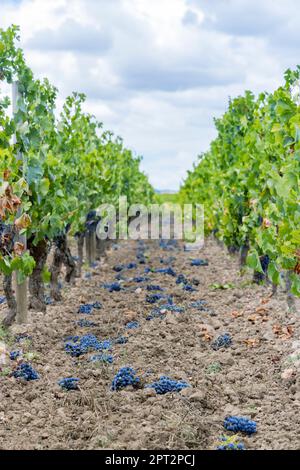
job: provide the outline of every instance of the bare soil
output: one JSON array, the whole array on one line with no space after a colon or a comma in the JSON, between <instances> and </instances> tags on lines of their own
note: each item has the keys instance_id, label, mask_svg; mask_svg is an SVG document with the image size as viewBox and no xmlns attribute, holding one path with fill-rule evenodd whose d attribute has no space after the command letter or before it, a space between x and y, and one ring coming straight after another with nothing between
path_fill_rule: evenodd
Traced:
<instances>
[{"instance_id":1,"label":"bare soil","mask_svg":"<svg viewBox=\"0 0 300 470\"><path fill-rule=\"evenodd\" d=\"M125 291L110 293L102 287L103 283L115 281L114 264L136 262L137 242L120 242L118 250L111 249L106 258L95 269L84 269L82 278L76 280L76 285L63 287L63 302L47 307L47 314L32 313L31 323L25 328L31 339L17 346L13 336L19 329L14 327L7 345L9 351L22 348L41 377L39 381L23 382L5 374L16 366L16 362L8 360L7 367L0 375L0 449L214 449L219 436L224 435L223 422L225 415L241 415L257 421L257 433L251 437L240 436L247 449L300 449L300 314L288 311L285 293L281 291L274 297L270 297L272 287L251 285L250 274L241 276L237 260L212 240L207 240L204 248L198 253L186 253L181 245L174 251L163 251L155 241L147 244L148 266L157 268L166 267L160 263L160 258L177 257L172 266L175 271L199 282L195 292L185 292L170 275L156 273L144 274L145 265L139 265L138 269L123 272L127 279L140 275L149 277L152 284L157 284L166 289L165 293L173 295L175 304L186 308L183 313L168 312L162 319L145 320L155 306L145 302L147 283L124 282ZM89 362L90 353L74 359L64 351L64 337L92 333L102 340L124 335L128 337L128 344L113 346L114 363L109 365L99 365ZM180 392L157 396L152 389L143 388L136 390L129 388L116 392L111 391L111 381L121 366L133 366L146 385L164 375L186 381L192 386ZM216 351L211 348L211 341L223 333L229 333L234 341L230 348ZM79 377L80 391L63 391L57 384L58 380L67 376ZM79 304L100 301L104 307L88 315L78 315ZM208 258L208 267L190 267L190 257ZM200 299L207 300L208 312L190 307L190 303ZM81 328L75 323L83 317L98 324L93 328ZM134 319L141 325L135 330L125 330L125 324ZM227 289L214 289L213 283L230 284ZM4 313L5 305L1 305L0 315ZM87 279L86 271L91 272L91 277Z\"/></svg>"}]
</instances>

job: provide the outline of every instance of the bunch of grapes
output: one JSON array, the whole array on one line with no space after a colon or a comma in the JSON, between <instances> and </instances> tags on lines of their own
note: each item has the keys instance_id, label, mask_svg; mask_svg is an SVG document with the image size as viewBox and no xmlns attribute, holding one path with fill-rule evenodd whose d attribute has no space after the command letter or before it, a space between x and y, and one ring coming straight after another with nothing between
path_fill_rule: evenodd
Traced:
<instances>
[{"instance_id":1,"label":"bunch of grapes","mask_svg":"<svg viewBox=\"0 0 300 470\"><path fill-rule=\"evenodd\" d=\"M101 217L97 215L96 211L94 209L87 214L86 219L85 226L87 231L90 232L95 232L97 228L97 226L101 219Z\"/></svg>"},{"instance_id":2,"label":"bunch of grapes","mask_svg":"<svg viewBox=\"0 0 300 470\"><path fill-rule=\"evenodd\" d=\"M136 329L140 326L138 322L136 321L132 321L128 323L127 323L125 327L127 329Z\"/></svg>"},{"instance_id":3,"label":"bunch of grapes","mask_svg":"<svg viewBox=\"0 0 300 470\"><path fill-rule=\"evenodd\" d=\"M148 274L149 273L154 272L153 268L147 267L145 267L144 272L144 273Z\"/></svg>"},{"instance_id":4,"label":"bunch of grapes","mask_svg":"<svg viewBox=\"0 0 300 470\"><path fill-rule=\"evenodd\" d=\"M191 285L187 284L183 286L183 290L189 292L193 292L197 290Z\"/></svg>"},{"instance_id":5,"label":"bunch of grapes","mask_svg":"<svg viewBox=\"0 0 300 470\"><path fill-rule=\"evenodd\" d=\"M164 268L156 269L155 272L158 273L165 274L169 275L173 277L176 277L176 272L170 267L166 268Z\"/></svg>"},{"instance_id":6,"label":"bunch of grapes","mask_svg":"<svg viewBox=\"0 0 300 470\"><path fill-rule=\"evenodd\" d=\"M124 265L117 265L113 267L113 269L114 271L119 273L120 272L124 270Z\"/></svg>"},{"instance_id":7,"label":"bunch of grapes","mask_svg":"<svg viewBox=\"0 0 300 470\"><path fill-rule=\"evenodd\" d=\"M267 273L268 267L270 263L270 259L268 255L264 255L260 257L260 260L262 268L264 273Z\"/></svg>"},{"instance_id":8,"label":"bunch of grapes","mask_svg":"<svg viewBox=\"0 0 300 470\"><path fill-rule=\"evenodd\" d=\"M165 394L171 392L178 392L190 386L189 384L183 381L178 381L168 378L170 377L165 376L161 376L158 381L151 383L153 384L146 385L145 389L146 388L153 388L156 392L158 394Z\"/></svg>"},{"instance_id":9,"label":"bunch of grapes","mask_svg":"<svg viewBox=\"0 0 300 470\"><path fill-rule=\"evenodd\" d=\"M83 314L91 314L93 309L100 309L102 308L102 304L101 303L97 301L92 304L83 304L79 307L78 312L78 313Z\"/></svg>"},{"instance_id":10,"label":"bunch of grapes","mask_svg":"<svg viewBox=\"0 0 300 470\"><path fill-rule=\"evenodd\" d=\"M246 450L245 446L242 442L238 442L237 440L237 436L227 437L229 436L222 436L219 438L219 442L216 448L216 450Z\"/></svg>"},{"instance_id":11,"label":"bunch of grapes","mask_svg":"<svg viewBox=\"0 0 300 470\"><path fill-rule=\"evenodd\" d=\"M26 381L30 381L39 379L39 375L38 374L29 363L23 363L18 366L18 367L12 374L13 377L18 378L22 378L26 380Z\"/></svg>"},{"instance_id":12,"label":"bunch of grapes","mask_svg":"<svg viewBox=\"0 0 300 470\"><path fill-rule=\"evenodd\" d=\"M147 295L146 298L146 302L152 304L153 304L165 298L166 297L160 294L150 294L152 295Z\"/></svg>"},{"instance_id":13,"label":"bunch of grapes","mask_svg":"<svg viewBox=\"0 0 300 470\"><path fill-rule=\"evenodd\" d=\"M44 300L45 304L47 305L51 305L55 302L54 301L49 295L45 295Z\"/></svg>"},{"instance_id":14,"label":"bunch of grapes","mask_svg":"<svg viewBox=\"0 0 300 470\"><path fill-rule=\"evenodd\" d=\"M270 263L270 259L268 255L262 255L264 256L260 256L260 261L263 272L263 273L255 271L253 277L254 282L259 284L260 283L264 281L267 275L268 269Z\"/></svg>"},{"instance_id":15,"label":"bunch of grapes","mask_svg":"<svg viewBox=\"0 0 300 470\"><path fill-rule=\"evenodd\" d=\"M247 418L236 416L229 416L227 417L226 417L223 424L225 429L229 431L238 432L242 432L248 434L253 434L257 432L257 427L256 422L251 420Z\"/></svg>"},{"instance_id":16,"label":"bunch of grapes","mask_svg":"<svg viewBox=\"0 0 300 470\"><path fill-rule=\"evenodd\" d=\"M89 358L90 362L96 362L111 363L109 364L113 363L113 357L112 355L102 354L97 354L99 355L94 355Z\"/></svg>"},{"instance_id":17,"label":"bunch of grapes","mask_svg":"<svg viewBox=\"0 0 300 470\"><path fill-rule=\"evenodd\" d=\"M164 309L165 310L172 312L178 313L182 313L184 312L184 308L176 305L170 304L164 304L166 305L161 305L160 310L161 313Z\"/></svg>"},{"instance_id":18,"label":"bunch of grapes","mask_svg":"<svg viewBox=\"0 0 300 470\"><path fill-rule=\"evenodd\" d=\"M158 285L147 285L147 291L163 291L165 290Z\"/></svg>"},{"instance_id":19,"label":"bunch of grapes","mask_svg":"<svg viewBox=\"0 0 300 470\"><path fill-rule=\"evenodd\" d=\"M182 284L187 285L189 281L188 280L185 276L186 275L180 274L179 274L176 280L176 283L177 285Z\"/></svg>"},{"instance_id":20,"label":"bunch of grapes","mask_svg":"<svg viewBox=\"0 0 300 470\"><path fill-rule=\"evenodd\" d=\"M144 247L139 247L139 248L137 252L136 257L139 262L139 264L146 264L146 258L144 253L145 251L145 247L143 246Z\"/></svg>"},{"instance_id":21,"label":"bunch of grapes","mask_svg":"<svg viewBox=\"0 0 300 470\"><path fill-rule=\"evenodd\" d=\"M122 289L119 283L115 282L115 283L108 284L104 284L103 287L108 290L110 291L108 292L118 292L122 290Z\"/></svg>"},{"instance_id":22,"label":"bunch of grapes","mask_svg":"<svg viewBox=\"0 0 300 470\"><path fill-rule=\"evenodd\" d=\"M15 360L21 356L22 352L23 351L18 350L10 352L10 356L9 354L10 360Z\"/></svg>"},{"instance_id":23,"label":"bunch of grapes","mask_svg":"<svg viewBox=\"0 0 300 470\"><path fill-rule=\"evenodd\" d=\"M65 351L73 357L78 357L92 350L97 350L95 351L111 349L111 340L106 340L101 342L93 335L89 334L79 337L67 338L65 345Z\"/></svg>"},{"instance_id":24,"label":"bunch of grapes","mask_svg":"<svg viewBox=\"0 0 300 470\"><path fill-rule=\"evenodd\" d=\"M58 385L62 386L60 387L62 388L69 391L72 390L78 390L78 386L79 380L80 379L71 377L72 378L65 378L58 381Z\"/></svg>"},{"instance_id":25,"label":"bunch of grapes","mask_svg":"<svg viewBox=\"0 0 300 470\"><path fill-rule=\"evenodd\" d=\"M33 338L31 336L26 333L21 333L16 335L15 336L15 342L19 343L25 341L29 341Z\"/></svg>"},{"instance_id":26,"label":"bunch of grapes","mask_svg":"<svg viewBox=\"0 0 300 470\"><path fill-rule=\"evenodd\" d=\"M225 348L226 348L230 347L232 343L232 339L230 335L227 333L223 334L225 335L221 335L214 341L213 341L211 345L212 349L217 350L218 350L224 347Z\"/></svg>"},{"instance_id":27,"label":"bunch of grapes","mask_svg":"<svg viewBox=\"0 0 300 470\"><path fill-rule=\"evenodd\" d=\"M78 310L78 313L83 314L91 314L93 309L93 308L92 304L84 304L80 306Z\"/></svg>"},{"instance_id":28,"label":"bunch of grapes","mask_svg":"<svg viewBox=\"0 0 300 470\"><path fill-rule=\"evenodd\" d=\"M208 260L202 259L193 259L191 262L191 266L208 266Z\"/></svg>"},{"instance_id":29,"label":"bunch of grapes","mask_svg":"<svg viewBox=\"0 0 300 470\"><path fill-rule=\"evenodd\" d=\"M145 277L135 277L134 279L133 277L133 282L140 283L149 281L149 278Z\"/></svg>"},{"instance_id":30,"label":"bunch of grapes","mask_svg":"<svg viewBox=\"0 0 300 470\"><path fill-rule=\"evenodd\" d=\"M121 336L117 338L113 341L115 344L126 344L128 342L128 338L124 336Z\"/></svg>"},{"instance_id":31,"label":"bunch of grapes","mask_svg":"<svg viewBox=\"0 0 300 470\"><path fill-rule=\"evenodd\" d=\"M118 372L113 379L111 388L113 391L117 391L128 386L138 387L140 383L140 379L136 376L136 372L133 368L129 367L122 367Z\"/></svg>"},{"instance_id":32,"label":"bunch of grapes","mask_svg":"<svg viewBox=\"0 0 300 470\"><path fill-rule=\"evenodd\" d=\"M137 267L137 264L133 262L129 263L124 267L129 270L134 269L138 268Z\"/></svg>"}]
</instances>

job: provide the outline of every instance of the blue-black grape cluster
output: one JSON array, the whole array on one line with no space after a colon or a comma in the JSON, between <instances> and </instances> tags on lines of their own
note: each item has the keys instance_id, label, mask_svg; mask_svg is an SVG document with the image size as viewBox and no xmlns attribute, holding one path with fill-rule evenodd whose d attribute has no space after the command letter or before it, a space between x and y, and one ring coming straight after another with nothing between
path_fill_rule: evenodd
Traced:
<instances>
[{"instance_id":1,"label":"blue-black grape cluster","mask_svg":"<svg viewBox=\"0 0 300 470\"><path fill-rule=\"evenodd\" d=\"M99 341L94 335L90 334L81 337L75 336L77 337L66 338L64 347L65 351L73 357L78 357L90 351L96 351L107 350L111 349L112 345L110 340Z\"/></svg>"},{"instance_id":2,"label":"blue-black grape cluster","mask_svg":"<svg viewBox=\"0 0 300 470\"><path fill-rule=\"evenodd\" d=\"M137 252L136 257L140 265L141 264L146 264L146 260L145 253L146 248L145 245L140 245L138 248Z\"/></svg>"},{"instance_id":3,"label":"blue-black grape cluster","mask_svg":"<svg viewBox=\"0 0 300 470\"><path fill-rule=\"evenodd\" d=\"M130 262L132 263L127 263L129 264L125 265L125 268L129 270L134 269L138 268L137 267L137 264L133 262Z\"/></svg>"},{"instance_id":4,"label":"blue-black grape cluster","mask_svg":"<svg viewBox=\"0 0 300 470\"><path fill-rule=\"evenodd\" d=\"M128 338L124 336L121 336L119 337L114 340L113 339L114 344L126 344L128 342Z\"/></svg>"},{"instance_id":5,"label":"blue-black grape cluster","mask_svg":"<svg viewBox=\"0 0 300 470\"><path fill-rule=\"evenodd\" d=\"M204 259L193 259L191 262L191 266L208 266L208 260Z\"/></svg>"},{"instance_id":6,"label":"blue-black grape cluster","mask_svg":"<svg viewBox=\"0 0 300 470\"><path fill-rule=\"evenodd\" d=\"M22 333L15 335L15 342L20 343L22 343L24 341L28 341L32 339L32 337L26 333Z\"/></svg>"},{"instance_id":7,"label":"blue-black grape cluster","mask_svg":"<svg viewBox=\"0 0 300 470\"><path fill-rule=\"evenodd\" d=\"M217 350L221 349L222 348L227 348L231 346L232 344L232 340L231 336L227 333L221 335L214 341L211 344L212 349Z\"/></svg>"},{"instance_id":8,"label":"blue-black grape cluster","mask_svg":"<svg viewBox=\"0 0 300 470\"><path fill-rule=\"evenodd\" d=\"M54 304L54 300L50 297L52 296L46 295L44 297L44 301L46 305L50 305Z\"/></svg>"},{"instance_id":9,"label":"blue-black grape cluster","mask_svg":"<svg viewBox=\"0 0 300 470\"><path fill-rule=\"evenodd\" d=\"M147 285L147 291L164 291L164 289L158 285Z\"/></svg>"},{"instance_id":10,"label":"blue-black grape cluster","mask_svg":"<svg viewBox=\"0 0 300 470\"><path fill-rule=\"evenodd\" d=\"M152 295L147 295L146 298L146 302L152 304L153 304L165 298L165 296L161 294L150 294Z\"/></svg>"},{"instance_id":11,"label":"blue-black grape cluster","mask_svg":"<svg viewBox=\"0 0 300 470\"><path fill-rule=\"evenodd\" d=\"M176 272L172 269L174 268L169 267L167 268L160 268L155 270L155 274L156 273L166 274L169 275L173 277L176 277Z\"/></svg>"},{"instance_id":12,"label":"blue-black grape cluster","mask_svg":"<svg viewBox=\"0 0 300 470\"><path fill-rule=\"evenodd\" d=\"M96 327L97 325L97 324L93 322L86 319L80 319L80 320L76 322L79 327Z\"/></svg>"},{"instance_id":13,"label":"blue-black grape cluster","mask_svg":"<svg viewBox=\"0 0 300 470\"><path fill-rule=\"evenodd\" d=\"M115 265L113 268L113 269L115 272L119 272L123 271L124 267L124 265Z\"/></svg>"},{"instance_id":14,"label":"blue-black grape cluster","mask_svg":"<svg viewBox=\"0 0 300 470\"><path fill-rule=\"evenodd\" d=\"M80 305L79 310L78 308L78 313L84 314L87 315L91 315L91 314L93 310L93 305L91 304L83 304L85 305Z\"/></svg>"},{"instance_id":15,"label":"blue-black grape cluster","mask_svg":"<svg viewBox=\"0 0 300 470\"><path fill-rule=\"evenodd\" d=\"M69 391L72 390L78 390L78 386L79 380L80 379L71 377L72 378L65 378L58 381L58 385L62 386L60 387L62 388Z\"/></svg>"},{"instance_id":16,"label":"blue-black grape cluster","mask_svg":"<svg viewBox=\"0 0 300 470\"><path fill-rule=\"evenodd\" d=\"M128 386L138 387L140 384L140 378L136 376L136 372L133 368L129 367L122 367L118 372L113 379L111 388L113 391L117 391L124 388Z\"/></svg>"},{"instance_id":17,"label":"blue-black grape cluster","mask_svg":"<svg viewBox=\"0 0 300 470\"><path fill-rule=\"evenodd\" d=\"M36 380L40 378L38 374L29 363L23 363L18 366L18 367L12 374L13 377L18 378L22 378L28 381Z\"/></svg>"},{"instance_id":18,"label":"blue-black grape cluster","mask_svg":"<svg viewBox=\"0 0 300 470\"><path fill-rule=\"evenodd\" d=\"M260 257L261 266L263 271L265 272L263 273L267 273L268 267L270 263L270 259L268 255L264 255Z\"/></svg>"},{"instance_id":19,"label":"blue-black grape cluster","mask_svg":"<svg viewBox=\"0 0 300 470\"><path fill-rule=\"evenodd\" d=\"M193 292L197 290L192 286L193 285L188 284L187 284L183 286L183 290L187 292Z\"/></svg>"},{"instance_id":20,"label":"blue-black grape cluster","mask_svg":"<svg viewBox=\"0 0 300 470\"><path fill-rule=\"evenodd\" d=\"M150 321L156 318L158 318L162 319L165 317L166 311L178 313L183 313L184 311L184 307L180 307L176 305L167 303L169 304L164 304L162 305L158 308L153 309L149 315L146 318L147 321Z\"/></svg>"},{"instance_id":21,"label":"blue-black grape cluster","mask_svg":"<svg viewBox=\"0 0 300 470\"><path fill-rule=\"evenodd\" d=\"M153 384L146 385L145 389L146 388L153 388L156 392L158 394L165 394L171 392L178 392L190 386L187 382L173 380L166 376L161 376L158 381L151 383Z\"/></svg>"},{"instance_id":22,"label":"blue-black grape cluster","mask_svg":"<svg viewBox=\"0 0 300 470\"><path fill-rule=\"evenodd\" d=\"M188 279L183 274L179 274L176 280L176 284L179 285L181 284L186 285L189 283Z\"/></svg>"},{"instance_id":23,"label":"blue-black grape cluster","mask_svg":"<svg viewBox=\"0 0 300 470\"><path fill-rule=\"evenodd\" d=\"M122 290L122 288L119 283L116 282L114 283L109 284L109 283L103 285L103 287L109 291L110 292L118 292Z\"/></svg>"},{"instance_id":24,"label":"blue-black grape cluster","mask_svg":"<svg viewBox=\"0 0 300 470\"><path fill-rule=\"evenodd\" d=\"M98 354L90 357L89 361L92 362L99 362L106 363L110 364L113 363L113 357L112 355L102 354Z\"/></svg>"},{"instance_id":25,"label":"blue-black grape cluster","mask_svg":"<svg viewBox=\"0 0 300 470\"><path fill-rule=\"evenodd\" d=\"M148 274L151 273L155 272L154 269L155 268L145 267L144 269L144 273Z\"/></svg>"},{"instance_id":26,"label":"blue-black grape cluster","mask_svg":"<svg viewBox=\"0 0 300 470\"><path fill-rule=\"evenodd\" d=\"M259 257L260 261L263 272L261 272L255 271L253 277L254 282L259 284L260 283L264 281L267 275L268 269L270 263L270 259L268 255L264 255Z\"/></svg>"},{"instance_id":27,"label":"blue-black grape cluster","mask_svg":"<svg viewBox=\"0 0 300 470\"><path fill-rule=\"evenodd\" d=\"M224 437L226 436L221 436L219 439L219 443L217 447L216 446L216 450L246 450L244 443L241 442L231 441L230 438Z\"/></svg>"},{"instance_id":28,"label":"blue-black grape cluster","mask_svg":"<svg viewBox=\"0 0 300 470\"><path fill-rule=\"evenodd\" d=\"M227 417L226 417L223 424L225 429L236 433L238 432L242 432L249 435L253 434L257 432L257 426L256 422L251 420L247 418L236 416L229 416Z\"/></svg>"},{"instance_id":29,"label":"blue-black grape cluster","mask_svg":"<svg viewBox=\"0 0 300 470\"><path fill-rule=\"evenodd\" d=\"M87 213L85 225L87 232L95 232L97 228L98 223L101 221L101 217L99 216L95 210L93 210Z\"/></svg>"},{"instance_id":30,"label":"blue-black grape cluster","mask_svg":"<svg viewBox=\"0 0 300 470\"><path fill-rule=\"evenodd\" d=\"M19 350L14 351L10 352L10 356L9 354L10 360L15 360L21 356L22 352Z\"/></svg>"},{"instance_id":31,"label":"blue-black grape cluster","mask_svg":"<svg viewBox=\"0 0 300 470\"><path fill-rule=\"evenodd\" d=\"M82 314L86 314L88 315L92 314L93 309L100 309L102 308L102 304L98 301L91 304L84 304L80 305L79 310L78 308L78 313Z\"/></svg>"},{"instance_id":32,"label":"blue-black grape cluster","mask_svg":"<svg viewBox=\"0 0 300 470\"><path fill-rule=\"evenodd\" d=\"M176 305L168 303L169 304L164 304L160 306L160 311L165 310L172 312L179 313L183 313L184 311L184 307L180 307Z\"/></svg>"},{"instance_id":33,"label":"blue-black grape cluster","mask_svg":"<svg viewBox=\"0 0 300 470\"><path fill-rule=\"evenodd\" d=\"M146 282L149 281L149 278L140 276L133 278L133 282L140 283Z\"/></svg>"},{"instance_id":34,"label":"blue-black grape cluster","mask_svg":"<svg viewBox=\"0 0 300 470\"><path fill-rule=\"evenodd\" d=\"M128 270L135 269L137 268L137 264L133 262L132 262L125 265L117 265L113 267L113 270L116 272L120 272L126 269Z\"/></svg>"},{"instance_id":35,"label":"blue-black grape cluster","mask_svg":"<svg viewBox=\"0 0 300 470\"><path fill-rule=\"evenodd\" d=\"M125 327L125 328L130 330L131 329L135 329L139 328L140 324L136 321L130 321L132 322L128 322Z\"/></svg>"}]
</instances>

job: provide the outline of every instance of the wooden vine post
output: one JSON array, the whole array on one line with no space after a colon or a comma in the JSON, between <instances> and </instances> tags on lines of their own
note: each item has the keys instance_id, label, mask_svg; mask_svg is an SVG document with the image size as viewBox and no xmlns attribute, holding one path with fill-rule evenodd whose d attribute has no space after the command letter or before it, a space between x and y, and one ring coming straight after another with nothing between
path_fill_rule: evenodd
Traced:
<instances>
[{"instance_id":1,"label":"wooden vine post","mask_svg":"<svg viewBox=\"0 0 300 470\"><path fill-rule=\"evenodd\" d=\"M18 282L18 273L16 273L15 285L16 287L16 293L17 311L16 320L18 324L24 324L28 322L28 279L26 279L21 283ZM18 110L18 102L20 95L19 96L18 82L14 82L12 86L12 100L13 114L15 115ZM27 243L25 235L19 235L18 242L24 245L24 249L27 250ZM17 160L22 161L22 154L18 150L17 155ZM17 144L17 138L16 133L13 137L13 144ZM17 216L20 216L20 208Z\"/></svg>"},{"instance_id":2,"label":"wooden vine post","mask_svg":"<svg viewBox=\"0 0 300 470\"><path fill-rule=\"evenodd\" d=\"M88 231L85 238L86 242L86 260L90 267L95 262L96 256L96 235L94 231Z\"/></svg>"}]
</instances>

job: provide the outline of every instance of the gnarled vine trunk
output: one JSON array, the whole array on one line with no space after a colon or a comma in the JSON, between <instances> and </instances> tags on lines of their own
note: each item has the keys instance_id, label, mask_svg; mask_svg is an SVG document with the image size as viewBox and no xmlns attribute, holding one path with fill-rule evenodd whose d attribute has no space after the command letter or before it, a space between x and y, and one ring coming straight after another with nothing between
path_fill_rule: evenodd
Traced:
<instances>
[{"instance_id":1,"label":"gnarled vine trunk","mask_svg":"<svg viewBox=\"0 0 300 470\"><path fill-rule=\"evenodd\" d=\"M16 318L17 312L17 305L13 289L12 280L12 275L5 275L3 281L3 287L7 303L8 308L9 310L7 315L3 320L2 325L3 323L3 326L7 327L11 326L14 322Z\"/></svg>"},{"instance_id":2,"label":"gnarled vine trunk","mask_svg":"<svg viewBox=\"0 0 300 470\"><path fill-rule=\"evenodd\" d=\"M71 254L67 241L67 234L63 234L56 238L55 243L55 248L51 270L51 295L54 300L58 301L62 300L62 298L59 287L58 282L59 277L62 265L64 264L66 267L66 272L65 281L68 283L73 283L75 279L76 275L76 264Z\"/></svg>"},{"instance_id":3,"label":"gnarled vine trunk","mask_svg":"<svg viewBox=\"0 0 300 470\"><path fill-rule=\"evenodd\" d=\"M34 259L36 263L35 267L29 279L29 288L30 296L29 307L34 310L46 313L45 293L43 278L43 272L46 262L49 250L49 243L45 240L40 240L37 244L33 244L33 240L28 240L28 247L31 255Z\"/></svg>"},{"instance_id":4,"label":"gnarled vine trunk","mask_svg":"<svg viewBox=\"0 0 300 470\"><path fill-rule=\"evenodd\" d=\"M82 272L82 268L84 255L83 256L84 246L85 234L83 233L79 233L76 235L77 243L77 255L78 257L76 275L77 277L81 277Z\"/></svg>"},{"instance_id":5,"label":"gnarled vine trunk","mask_svg":"<svg viewBox=\"0 0 300 470\"><path fill-rule=\"evenodd\" d=\"M246 243L242 246L240 253L240 267L242 267L246 265L246 260L248 255L249 249L249 245L250 244Z\"/></svg>"}]
</instances>

